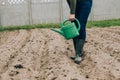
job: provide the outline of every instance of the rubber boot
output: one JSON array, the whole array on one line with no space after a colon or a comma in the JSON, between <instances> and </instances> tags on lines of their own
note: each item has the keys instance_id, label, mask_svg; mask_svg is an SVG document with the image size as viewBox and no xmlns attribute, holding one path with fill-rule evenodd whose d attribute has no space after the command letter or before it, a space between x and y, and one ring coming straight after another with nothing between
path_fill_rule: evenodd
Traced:
<instances>
[{"instance_id":1,"label":"rubber boot","mask_svg":"<svg viewBox=\"0 0 120 80\"><path fill-rule=\"evenodd\" d=\"M76 45L76 58L75 56L74 62L78 64L82 61L83 51L84 44L85 40L79 39Z\"/></svg>"},{"instance_id":2,"label":"rubber boot","mask_svg":"<svg viewBox=\"0 0 120 80\"><path fill-rule=\"evenodd\" d=\"M77 56L78 50L77 49L77 45L79 50L79 42L81 42L77 39L74 39L73 41L74 47L76 54L71 56L70 58L74 60ZM82 57L84 53L83 54L83 50L80 55L80 57ZM84 43L85 43L84 39L83 42ZM84 47L84 44L83 45Z\"/></svg>"},{"instance_id":3,"label":"rubber boot","mask_svg":"<svg viewBox=\"0 0 120 80\"><path fill-rule=\"evenodd\" d=\"M78 38L77 37L73 39L73 43L75 52L76 52L76 45L78 42ZM77 54L73 55L70 57L73 61L75 59L76 55Z\"/></svg>"}]
</instances>

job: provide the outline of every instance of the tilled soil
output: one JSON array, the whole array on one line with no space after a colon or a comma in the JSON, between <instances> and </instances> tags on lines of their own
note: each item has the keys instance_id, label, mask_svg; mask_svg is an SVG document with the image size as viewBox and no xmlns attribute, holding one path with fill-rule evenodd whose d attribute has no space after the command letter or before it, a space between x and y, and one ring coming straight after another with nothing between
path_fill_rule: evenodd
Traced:
<instances>
[{"instance_id":1,"label":"tilled soil","mask_svg":"<svg viewBox=\"0 0 120 80\"><path fill-rule=\"evenodd\" d=\"M75 64L73 60L70 59L70 56L75 54L73 45L72 40L65 40L62 36L57 33L54 32L49 29L41 29L23 30L9 31L5 31L0 33L0 80L120 80L120 27L111 27L109 28L91 28L87 29L87 42L85 43L84 50L84 57L83 61L79 64Z\"/></svg>"}]
</instances>

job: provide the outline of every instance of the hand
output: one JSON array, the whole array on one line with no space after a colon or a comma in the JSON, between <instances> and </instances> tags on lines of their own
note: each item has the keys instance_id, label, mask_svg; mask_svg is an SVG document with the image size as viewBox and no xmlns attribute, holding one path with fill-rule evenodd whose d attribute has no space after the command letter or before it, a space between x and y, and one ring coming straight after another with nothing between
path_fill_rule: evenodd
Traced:
<instances>
[{"instance_id":1,"label":"hand","mask_svg":"<svg viewBox=\"0 0 120 80\"><path fill-rule=\"evenodd\" d=\"M75 17L75 14L71 14L70 13L69 18L70 21L74 21Z\"/></svg>"}]
</instances>

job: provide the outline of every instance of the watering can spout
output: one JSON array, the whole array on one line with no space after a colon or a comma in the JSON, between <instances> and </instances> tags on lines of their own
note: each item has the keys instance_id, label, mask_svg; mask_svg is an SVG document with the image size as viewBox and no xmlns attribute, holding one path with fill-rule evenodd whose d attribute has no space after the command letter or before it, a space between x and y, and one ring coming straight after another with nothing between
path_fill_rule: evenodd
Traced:
<instances>
[{"instance_id":1,"label":"watering can spout","mask_svg":"<svg viewBox=\"0 0 120 80\"><path fill-rule=\"evenodd\" d=\"M50 30L52 30L62 35L63 36L64 36L64 32L63 31L58 29L53 28Z\"/></svg>"}]
</instances>

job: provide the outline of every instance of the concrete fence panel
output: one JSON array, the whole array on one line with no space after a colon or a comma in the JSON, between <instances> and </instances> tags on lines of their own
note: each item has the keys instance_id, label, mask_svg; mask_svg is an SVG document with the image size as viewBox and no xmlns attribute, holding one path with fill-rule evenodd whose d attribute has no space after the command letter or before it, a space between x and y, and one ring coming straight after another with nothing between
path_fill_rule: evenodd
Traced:
<instances>
[{"instance_id":1,"label":"concrete fence panel","mask_svg":"<svg viewBox=\"0 0 120 80\"><path fill-rule=\"evenodd\" d=\"M120 18L120 0L94 0L93 3L93 11L92 9L93 13L92 11L93 15L93 19L96 20L102 20L111 19L115 19Z\"/></svg>"},{"instance_id":2,"label":"concrete fence panel","mask_svg":"<svg viewBox=\"0 0 120 80\"><path fill-rule=\"evenodd\" d=\"M58 23L63 21L63 20L68 18L68 15L70 11L68 6L66 0L0 0L0 26L9 26L26 25L36 24L47 23ZM120 0L93 0L93 5L91 13L89 17L89 20L102 20L113 19L120 18Z\"/></svg>"},{"instance_id":3,"label":"concrete fence panel","mask_svg":"<svg viewBox=\"0 0 120 80\"><path fill-rule=\"evenodd\" d=\"M25 25L29 24L28 8L28 4L27 0L3 0L1 1L0 2L0 22L1 24L0 25L3 26L12 26L21 25Z\"/></svg>"},{"instance_id":4,"label":"concrete fence panel","mask_svg":"<svg viewBox=\"0 0 120 80\"><path fill-rule=\"evenodd\" d=\"M59 11L60 7L60 3L59 5L60 1L59 3L60 0L32 0L31 2L32 6L31 4L31 10L32 16L31 14L32 18L32 22L33 24L46 23L50 23L48 22L53 23L60 22L60 9Z\"/></svg>"}]
</instances>

